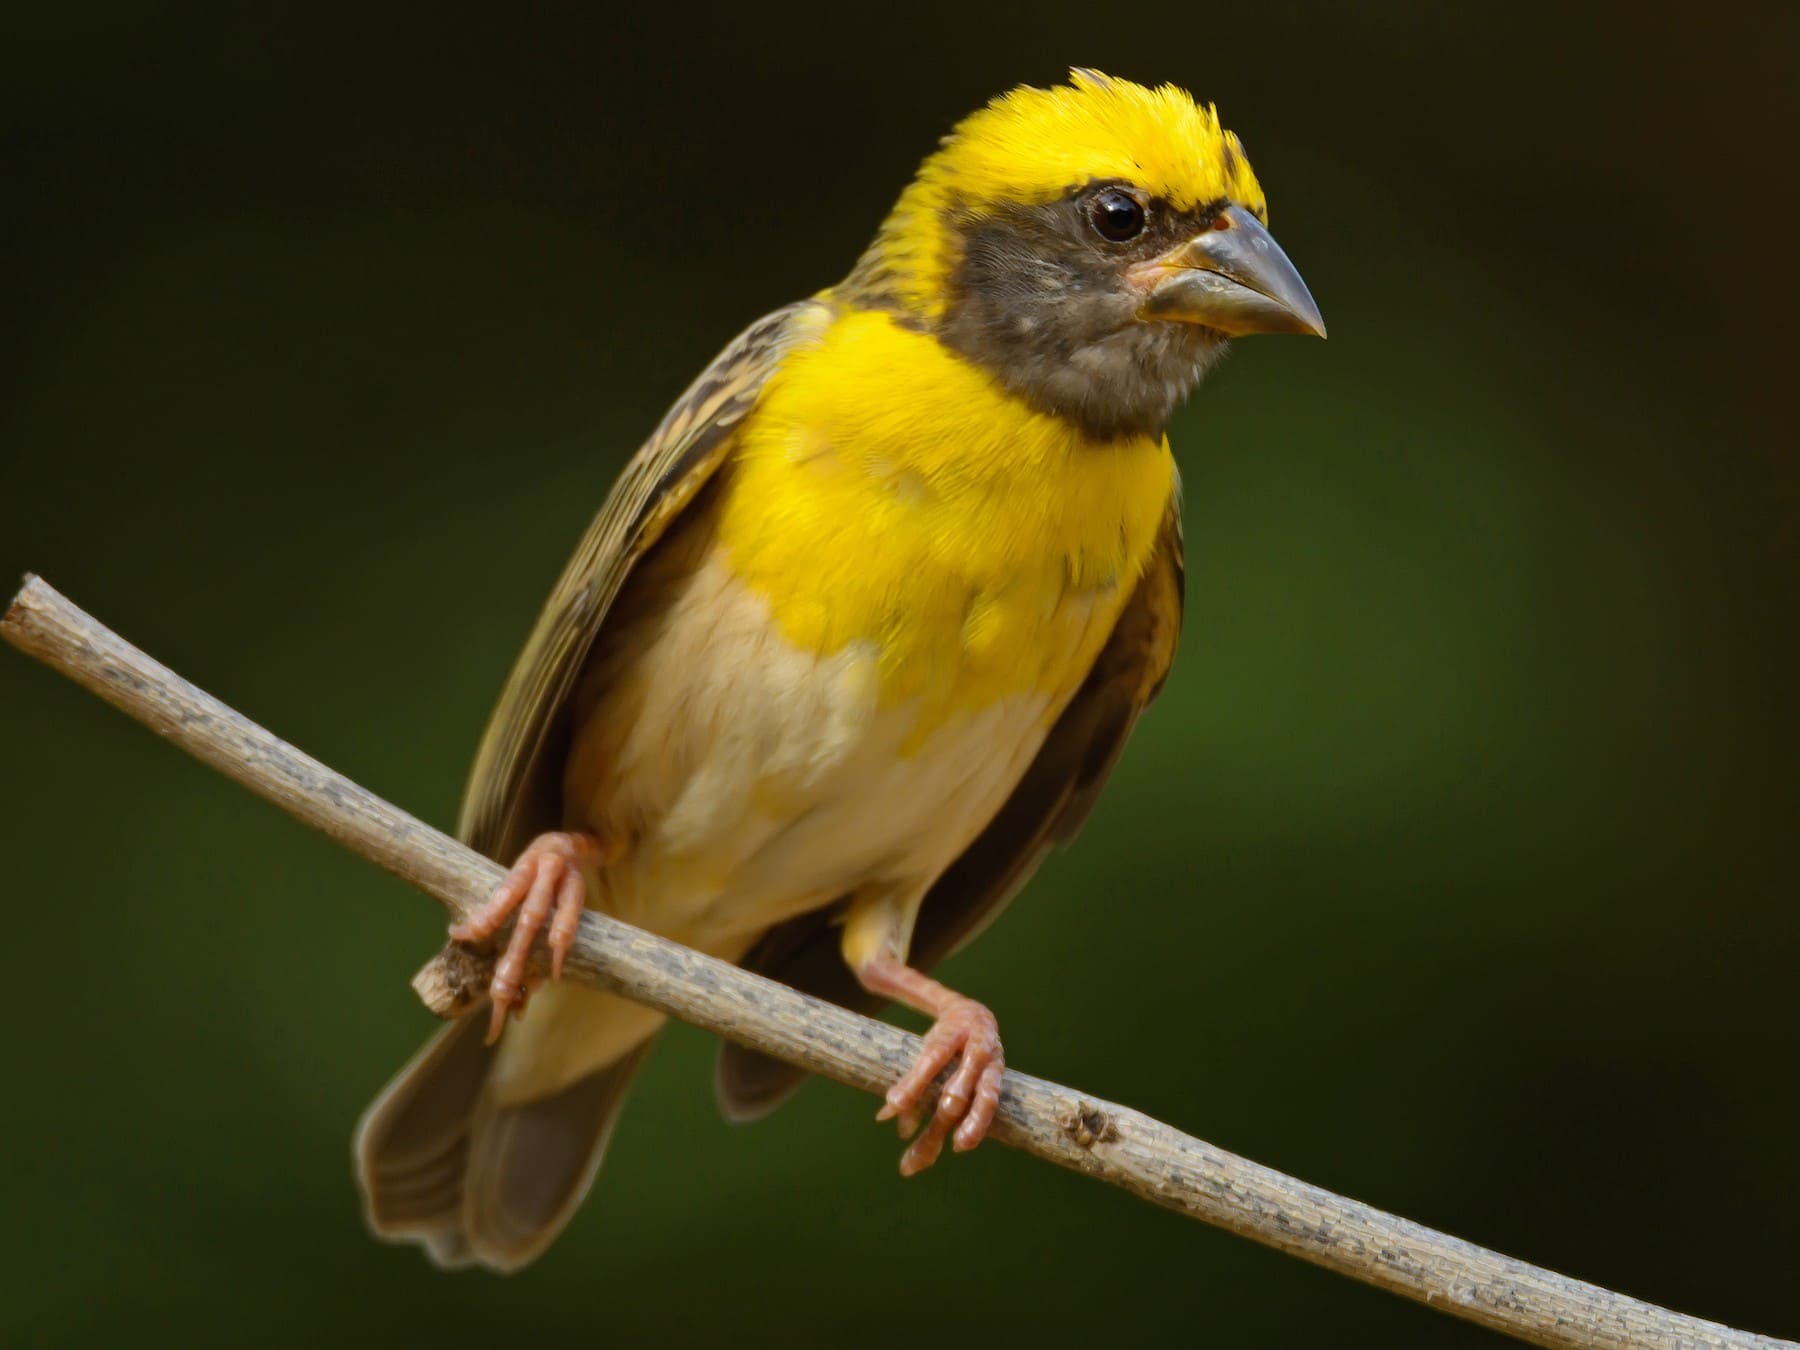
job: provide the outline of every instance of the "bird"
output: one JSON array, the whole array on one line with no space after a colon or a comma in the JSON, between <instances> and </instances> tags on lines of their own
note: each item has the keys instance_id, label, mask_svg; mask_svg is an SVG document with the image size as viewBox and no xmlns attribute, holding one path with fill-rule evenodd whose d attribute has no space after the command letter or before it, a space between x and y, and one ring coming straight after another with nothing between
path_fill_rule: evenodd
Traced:
<instances>
[{"instance_id":1,"label":"bird","mask_svg":"<svg viewBox=\"0 0 1800 1350\"><path fill-rule=\"evenodd\" d=\"M615 995L559 980L582 913L589 907L837 1003L872 1012L894 1002L932 1019L917 1060L886 1094L878 1116L899 1122L906 1176L980 1143L994 1120L1006 1062L994 1013L929 972L983 930L1085 818L1175 657L1184 600L1179 477L1164 426L1234 337L1265 332L1325 336L1318 306L1267 227L1266 200L1239 138L1190 93L1077 68L1053 87L1014 87L957 123L924 162L844 281L755 321L697 377L622 471L551 593L504 687L476 755L457 827L464 842L511 869L489 901L452 928L452 939L500 946L487 1003L435 1035L364 1113L353 1150L369 1223L379 1238L420 1243L439 1265L513 1272L537 1258L565 1226L590 1187L620 1109L664 1017ZM800 1086L802 1070L726 1043L714 1075L717 1101L732 1121L763 1117ZM527 988L527 960L541 939L551 951L552 978Z\"/></svg>"}]
</instances>

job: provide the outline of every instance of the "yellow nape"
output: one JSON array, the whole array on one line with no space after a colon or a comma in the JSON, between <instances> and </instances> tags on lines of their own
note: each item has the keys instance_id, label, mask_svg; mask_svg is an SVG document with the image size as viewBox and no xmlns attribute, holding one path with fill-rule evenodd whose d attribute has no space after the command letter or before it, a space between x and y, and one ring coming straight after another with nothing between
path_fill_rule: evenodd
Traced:
<instances>
[{"instance_id":1,"label":"yellow nape","mask_svg":"<svg viewBox=\"0 0 1800 1350\"><path fill-rule=\"evenodd\" d=\"M1225 199L1241 204L1266 219L1266 200L1236 135L1221 127L1215 106L1198 104L1189 92L1168 84L1153 88L1087 70L1072 70L1069 84L1049 89L1022 86L1000 96L956 126L936 154L927 159L883 226L877 245L888 271L897 278L908 306L932 319L941 315L953 249L946 218L951 211L980 213L1004 205L1036 205L1050 202L1091 181L1120 179L1185 211Z\"/></svg>"},{"instance_id":2,"label":"yellow nape","mask_svg":"<svg viewBox=\"0 0 1800 1350\"><path fill-rule=\"evenodd\" d=\"M824 656L860 643L878 663L882 704L916 702L915 743L950 716L1017 694L1040 696L1052 716L1085 676L1154 549L1177 479L1166 439L1147 436L1095 443L1065 420L1035 412L932 338L909 330L878 311L844 311L817 345L790 354L746 423L721 510L720 537L734 571L767 601L786 642Z\"/></svg>"}]
</instances>

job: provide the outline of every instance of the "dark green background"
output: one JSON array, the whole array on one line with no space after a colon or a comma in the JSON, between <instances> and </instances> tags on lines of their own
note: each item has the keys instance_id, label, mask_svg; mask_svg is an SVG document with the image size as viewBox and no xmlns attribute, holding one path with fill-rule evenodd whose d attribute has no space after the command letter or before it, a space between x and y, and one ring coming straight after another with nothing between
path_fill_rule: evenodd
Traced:
<instances>
[{"instance_id":1,"label":"dark green background","mask_svg":"<svg viewBox=\"0 0 1800 1350\"><path fill-rule=\"evenodd\" d=\"M987 95L1078 63L1195 88L1241 132L1333 337L1245 342L1171 428L1186 478L1191 591L1183 657L1085 836L949 974L998 1008L1017 1065L1125 1101L1263 1162L1507 1251L1711 1317L1800 1336L1794 745L1796 471L1790 430L1794 22L1774 9L1271 6L1187 3L707 12L670 4L615 18L596 5L45 12L0 34L9 260L0 370L0 572L35 568L136 642L283 735L433 822L449 823L484 714L549 582L621 461L693 372L747 320L841 276L932 139ZM751 1344L986 1344L1003 1328L1045 1343L1476 1345L1488 1336L993 1147L904 1185L870 1100L819 1084L764 1126L728 1129L713 1112L707 1038L674 1029L644 1079L591 1201L545 1261L514 1280L444 1275L364 1234L347 1151L356 1114L429 1027L405 980L439 938L437 909L174 752L49 673L0 653L10 1038L0 1129L0 1342L121 1343L168 1331L194 1343L639 1344L672 1333Z\"/></svg>"}]
</instances>

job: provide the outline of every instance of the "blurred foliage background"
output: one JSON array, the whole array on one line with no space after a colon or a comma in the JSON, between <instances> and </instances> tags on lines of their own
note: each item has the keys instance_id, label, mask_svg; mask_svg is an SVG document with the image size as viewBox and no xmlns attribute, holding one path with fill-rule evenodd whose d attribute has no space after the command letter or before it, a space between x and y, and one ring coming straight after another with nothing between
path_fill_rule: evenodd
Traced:
<instances>
[{"instance_id":1,"label":"blurred foliage background","mask_svg":"<svg viewBox=\"0 0 1800 1350\"><path fill-rule=\"evenodd\" d=\"M37 570L149 651L308 750L434 822L450 823L474 738L544 592L622 460L702 362L752 317L841 276L936 135L990 94L1085 63L1216 98L1264 177L1279 237L1324 306L1331 342L1247 341L1172 427L1187 482L1190 596L1183 658L1085 836L951 973L998 1008L1018 1066L1126 1101L1263 1162L1510 1252L1709 1317L1799 1335L1794 731L1796 555L1790 351L1793 9L1187 4L687 9L538 3L496 6L15 7L0 38L8 250L0 344L0 571ZM0 656L12 1033L0 1125L0 1343L117 1344L167 1330L194 1345L712 1341L785 1344L1208 1339L1227 1345L1474 1345L1494 1338L994 1148L903 1186L870 1101L819 1083L765 1125L731 1129L713 1111L707 1038L676 1027L651 1065L589 1204L545 1261L513 1280L444 1275L364 1234L347 1151L357 1113L429 1028L405 981L439 939L439 911L20 658Z\"/></svg>"}]
</instances>

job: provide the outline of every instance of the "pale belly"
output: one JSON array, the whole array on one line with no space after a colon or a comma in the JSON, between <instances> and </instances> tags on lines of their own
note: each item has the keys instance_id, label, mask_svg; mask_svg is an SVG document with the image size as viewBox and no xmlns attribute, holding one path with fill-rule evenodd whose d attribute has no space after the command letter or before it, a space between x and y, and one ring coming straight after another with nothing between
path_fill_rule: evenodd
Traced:
<instances>
[{"instance_id":1,"label":"pale belly","mask_svg":"<svg viewBox=\"0 0 1800 1350\"><path fill-rule=\"evenodd\" d=\"M618 838L623 856L602 876L597 905L629 922L734 960L771 926L868 886L925 888L963 851L1009 797L1075 687L1025 687L922 724L919 701L884 698L880 652L873 643L853 643L827 657L796 649L781 636L763 600L742 586L715 551L671 590L655 618L628 625L590 678L564 788L567 823ZM1087 645L1097 625L1110 625L1116 606L1110 591L1070 596L1044 616L1043 642Z\"/></svg>"}]
</instances>

